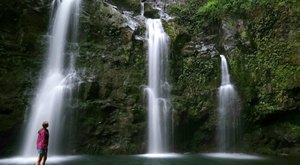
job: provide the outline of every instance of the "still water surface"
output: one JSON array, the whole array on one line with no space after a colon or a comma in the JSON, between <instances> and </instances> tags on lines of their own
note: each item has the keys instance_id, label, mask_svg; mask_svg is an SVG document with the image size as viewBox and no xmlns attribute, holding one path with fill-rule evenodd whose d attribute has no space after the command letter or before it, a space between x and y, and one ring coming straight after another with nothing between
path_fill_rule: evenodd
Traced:
<instances>
[{"instance_id":1,"label":"still water surface","mask_svg":"<svg viewBox=\"0 0 300 165\"><path fill-rule=\"evenodd\" d=\"M49 157L46 163L48 165L300 165L300 158L277 158L259 157L250 155L238 154L221 154L205 154L183 155L176 154L165 156L150 155L114 156L88 156L84 155L80 156L69 156ZM34 157L30 158L15 157L9 158L0 159L0 165L33 165L36 158Z\"/></svg>"}]
</instances>

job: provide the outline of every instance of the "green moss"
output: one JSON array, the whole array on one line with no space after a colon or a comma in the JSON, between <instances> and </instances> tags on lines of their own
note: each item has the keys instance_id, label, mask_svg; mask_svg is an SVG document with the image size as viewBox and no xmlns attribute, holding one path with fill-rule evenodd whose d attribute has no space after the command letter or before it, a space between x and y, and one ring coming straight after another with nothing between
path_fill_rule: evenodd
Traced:
<instances>
[{"instance_id":1,"label":"green moss","mask_svg":"<svg viewBox=\"0 0 300 165\"><path fill-rule=\"evenodd\" d=\"M276 122L279 120L271 117L285 112L288 114L299 109L299 88L300 90L299 77L300 73L299 66L299 20L299 12L297 8L299 2L292 0L285 1L281 0L245 0L209 0L207 1L190 1L186 5L174 4L169 10L172 14L176 16L175 20L176 24L185 25L188 32L193 35L201 34L210 35L215 34L219 36L218 40L222 39L223 35L217 32L222 31L222 22L229 22L233 30L234 42L234 48L228 52L220 51L227 55L230 69L231 79L236 87L243 102L244 129L251 132L252 126L261 127L260 122L276 124L270 121L270 117ZM186 118L193 119L204 114L201 108L212 110L215 108L213 103L216 99L216 95L209 96L207 90L212 93L219 85L219 65L217 61L210 60L206 60L196 57L196 53L185 56L179 56L180 65L174 66L181 66L179 73L177 70L178 78L175 84L174 95L179 94L184 96L186 100L176 96L174 102L174 107L184 114L188 114ZM290 147L297 151L296 147L286 146L275 147L280 143L284 143L284 137L273 140L269 140L280 135L286 134L287 130L283 126L273 126L272 130L279 129L275 136L262 132L253 131L252 136L258 137L258 139L245 140L250 144L249 150L255 150L250 146L255 146L255 141L263 141L260 145L259 152L271 154L277 154L284 151L286 147ZM209 120L212 121L209 128L213 130L214 126L213 114L209 114ZM197 134L197 139L201 139L200 133L197 133L188 138L192 139ZM192 42L199 42L195 37L191 37ZM173 35L174 31L168 29L169 33ZM286 125L286 127L297 127L297 124L293 126ZM285 119L284 123L288 123L289 119ZM194 131L198 132L200 129L195 128ZM236 20L242 21L236 24ZM190 144L184 144L187 148Z\"/></svg>"},{"instance_id":2,"label":"green moss","mask_svg":"<svg viewBox=\"0 0 300 165\"><path fill-rule=\"evenodd\" d=\"M216 45L216 49L226 55L229 63L231 79L243 101L243 110L242 114L246 133L243 142L244 150L270 154L276 154L285 153L290 154L299 152L299 115L292 114L297 112L300 106L299 100L300 58L299 2L295 0L190 0L187 4L174 3L166 10L176 17L174 21L163 22L165 30L171 38L170 53L170 78L172 102L174 110L175 140L175 144L177 151L185 151L214 150L214 137L217 120L216 114L217 104L217 90L220 84L220 63L219 58L197 54L197 48L203 41L210 40ZM82 92L79 102L80 115L79 124L78 152L83 153L119 154L138 153L143 147L145 139L144 134L146 127L144 100L141 86L146 83L146 60L143 42L134 40L134 34L142 35L146 32L142 28L132 33L123 27L123 19L121 15L113 10L100 0L94 1L85 1L81 18L80 53L77 63L77 67L81 72L84 83L81 88ZM42 40L41 34L45 30L45 26L36 23L43 21L46 25L45 15L41 16L35 14L32 20L32 7L24 10L26 3L7 1L9 8L5 8L1 14L1 27L8 27L0 33L0 53L1 57L0 78L1 89L0 133L9 131L15 127L15 120L20 121L21 117L31 95L42 60L42 54L37 43ZM225 21L233 30L234 42L234 48L227 53L220 43L224 40L222 25ZM132 10L139 14L140 10L140 1L110 0L122 10ZM194 47L188 54L183 52L185 47ZM17 8L11 7L15 4L20 4ZM213 39L209 36L218 36Z\"/></svg>"}]
</instances>

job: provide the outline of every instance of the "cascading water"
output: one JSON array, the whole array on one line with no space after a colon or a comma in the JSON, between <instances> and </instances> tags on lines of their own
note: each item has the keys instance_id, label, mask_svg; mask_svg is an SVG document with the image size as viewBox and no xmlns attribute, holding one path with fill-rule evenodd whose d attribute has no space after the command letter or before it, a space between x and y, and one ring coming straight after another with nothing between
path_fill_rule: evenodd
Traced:
<instances>
[{"instance_id":1,"label":"cascading water","mask_svg":"<svg viewBox=\"0 0 300 165\"><path fill-rule=\"evenodd\" d=\"M141 16L144 17L144 1L141 1Z\"/></svg>"},{"instance_id":2,"label":"cascading water","mask_svg":"<svg viewBox=\"0 0 300 165\"><path fill-rule=\"evenodd\" d=\"M75 82L78 79L74 67L75 57L78 52L76 41L77 36L78 20L81 0L54 0L52 7L54 7L53 12L53 19L52 24L49 25L50 29L48 42L49 42L46 62L43 73L33 101L29 117L27 120L27 126L25 130L25 138L23 142L22 156L31 156L36 155L36 144L37 132L41 127L41 123L45 120L49 121L49 131L50 135L49 144L49 154L56 155L61 153L61 151L65 149L66 145L63 141L64 137L62 136L69 130L64 130L65 126L70 126L73 124L65 121L70 119L67 115L71 112L66 112L67 107L70 100ZM68 26L71 24L72 22L72 26Z\"/></svg>"},{"instance_id":3,"label":"cascading water","mask_svg":"<svg viewBox=\"0 0 300 165\"><path fill-rule=\"evenodd\" d=\"M170 134L171 126L171 110L169 92L169 85L167 79L168 53L169 36L165 33L160 19L147 19L146 23L148 46L148 85L145 90L147 94L148 98L148 153L165 153L169 152Z\"/></svg>"},{"instance_id":4,"label":"cascading water","mask_svg":"<svg viewBox=\"0 0 300 165\"><path fill-rule=\"evenodd\" d=\"M223 152L227 151L233 148L238 136L239 118L240 109L239 104L239 99L233 85L231 84L230 80L230 76L228 70L227 62L225 57L221 54L221 64L222 80L221 85L219 89L219 106L218 111L219 115L218 124L218 143L219 149L222 153Z\"/></svg>"}]
</instances>

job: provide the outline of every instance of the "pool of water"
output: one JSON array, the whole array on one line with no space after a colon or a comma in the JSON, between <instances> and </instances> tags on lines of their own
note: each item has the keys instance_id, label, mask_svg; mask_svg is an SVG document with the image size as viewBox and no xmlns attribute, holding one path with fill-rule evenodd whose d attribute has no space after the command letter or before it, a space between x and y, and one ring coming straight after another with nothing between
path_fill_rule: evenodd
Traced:
<instances>
[{"instance_id":1,"label":"pool of water","mask_svg":"<svg viewBox=\"0 0 300 165\"><path fill-rule=\"evenodd\" d=\"M300 158L276 158L264 157L253 155L249 155L237 153L230 154L226 153L207 153L205 154L162 154L164 155L158 154L130 155L116 156L92 156L88 155L72 156L49 156L49 157L46 163L48 165L300 165ZM9 158L0 159L0 165L33 165L37 157L13 157Z\"/></svg>"}]
</instances>

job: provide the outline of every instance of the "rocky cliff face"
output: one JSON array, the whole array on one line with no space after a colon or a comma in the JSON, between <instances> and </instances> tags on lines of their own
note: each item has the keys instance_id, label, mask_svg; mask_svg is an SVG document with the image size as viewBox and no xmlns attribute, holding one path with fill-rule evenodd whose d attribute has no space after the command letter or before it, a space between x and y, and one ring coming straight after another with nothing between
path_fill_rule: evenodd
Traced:
<instances>
[{"instance_id":1,"label":"rocky cliff face","mask_svg":"<svg viewBox=\"0 0 300 165\"><path fill-rule=\"evenodd\" d=\"M144 29L142 20L130 18L137 13L130 13L120 9L131 7L131 1L129 4L123 3L117 6L99 1L90 1L84 3L81 21L80 56L78 59L78 68L81 72L84 81L80 89L79 108L79 136L78 142L80 152L89 153L140 153L145 139L144 134L146 127L143 92L143 86L146 82L145 77L146 73L145 54L144 43L142 39L136 39L144 37Z\"/></svg>"},{"instance_id":2,"label":"rocky cliff face","mask_svg":"<svg viewBox=\"0 0 300 165\"><path fill-rule=\"evenodd\" d=\"M163 22L165 30L171 38L170 52L170 77L172 88L171 94L174 111L174 151L181 152L215 151L215 136L217 116L217 91L220 84L220 54L224 54L229 62L231 78L242 100L242 117L244 134L239 145L240 150L270 154L299 154L300 124L296 118L300 116L299 107L300 68L299 63L299 8L293 7L297 3L292 0L285 2L262 2L253 6L243 2L220 4L216 1L206 3L193 0L191 2L179 1L164 8L176 18ZM98 0L84 0L82 6L79 42L80 54L77 58L76 66L82 80L74 104L74 110L78 116L77 129L74 140L76 153L107 154L132 154L145 152L146 132L146 100L143 93L143 87L147 82L147 69L144 19L140 16L140 5L138 1ZM0 70L0 123L1 153L12 153L12 148L8 146L15 143L6 135L17 136L26 110L29 106L42 64L45 49L43 35L47 32L49 2L44 0L15 2L9 1L1 2L1 25ZM151 1L146 1L145 16L156 18L159 12L151 7ZM218 5L225 6L221 9Z\"/></svg>"},{"instance_id":3,"label":"rocky cliff face","mask_svg":"<svg viewBox=\"0 0 300 165\"><path fill-rule=\"evenodd\" d=\"M169 9L172 14L177 15L176 23L185 27L191 36L191 40L182 47L183 55L187 53L189 57L182 56L181 60L184 61L194 56L198 56L199 60L192 59L189 63L205 62L215 64L210 67L201 67L203 73L208 73L208 75L202 76L190 76L190 80L197 79L190 83L198 86L196 87L207 87L211 89L217 89L220 80L217 69L219 66L215 63L219 60L214 58L214 54L224 54L228 59L230 68L231 78L242 100L242 116L244 135L241 139L239 146L239 150L252 151L269 154L297 154L299 150L299 122L295 121L299 113L299 103L296 101L299 97L299 37L299 22L296 18L299 14L299 4L295 1L282 1L278 0L273 2L265 1L256 2L236 1L234 4L229 1L210 1L206 2L190 1L190 3L176 4ZM189 67L188 63L184 63L183 68L189 71L188 75L202 73L199 71L195 72L199 67L193 66ZM205 127L214 116L211 115L200 128L207 130L212 130L212 132L204 135L212 135L215 126ZM199 136L198 140L193 140L188 143L191 144L201 141L197 146L201 144L205 144L209 141L202 139L206 136ZM197 104L189 104L189 109L186 113L192 113L191 109ZM207 102L211 107L216 101ZM195 112L199 114L203 114L199 108ZM194 87L189 93L190 95L194 93ZM206 78L210 78L211 81L203 81ZM209 108L209 111L214 111L216 108ZM200 149L206 149L202 145ZM183 105L177 101L176 104ZM201 131L191 131L196 133ZM216 99L215 94L212 98ZM213 77L216 81L212 81ZM199 93L203 92L203 88Z\"/></svg>"},{"instance_id":4,"label":"rocky cliff face","mask_svg":"<svg viewBox=\"0 0 300 165\"><path fill-rule=\"evenodd\" d=\"M46 33L48 20L47 18L48 8L49 7L47 2L38 0L28 1L14 1L4 0L0 2L0 17L1 21L0 26L0 77L0 134L1 139L0 147L3 154L10 153L14 150L13 148L16 141L18 141L17 136L21 131L20 130L26 110L34 89L35 84L38 78L39 70L41 68L43 56L43 35Z\"/></svg>"}]
</instances>

